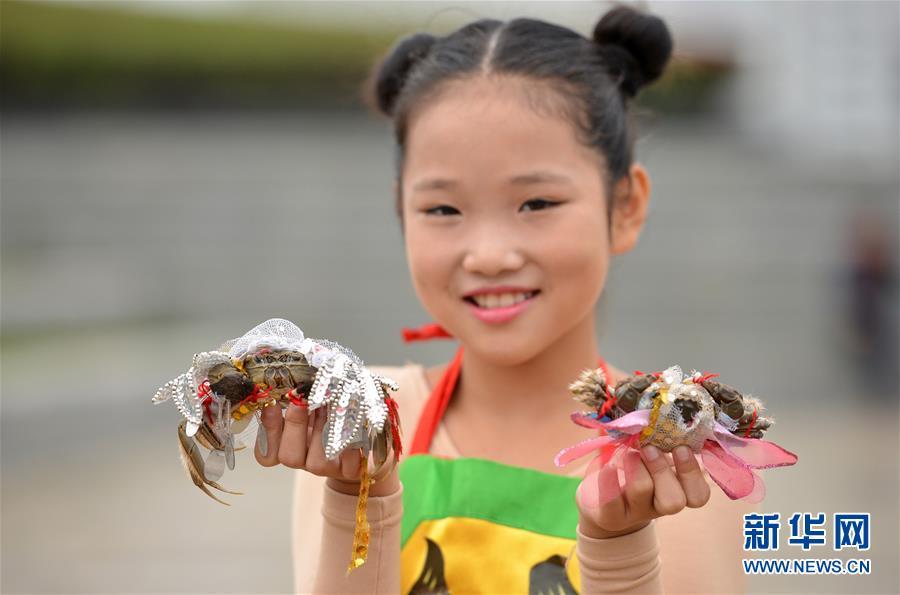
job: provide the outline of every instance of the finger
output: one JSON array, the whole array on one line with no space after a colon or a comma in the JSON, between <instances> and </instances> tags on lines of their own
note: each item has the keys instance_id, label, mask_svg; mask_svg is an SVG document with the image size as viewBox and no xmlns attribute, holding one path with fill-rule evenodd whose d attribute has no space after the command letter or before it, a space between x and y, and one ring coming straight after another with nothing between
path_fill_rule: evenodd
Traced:
<instances>
[{"instance_id":1,"label":"finger","mask_svg":"<svg viewBox=\"0 0 900 595\"><path fill-rule=\"evenodd\" d=\"M632 450L625 454L625 486L624 495L628 512L639 515L642 511L652 511L653 505L654 483L649 471L642 462L640 452Z\"/></svg>"},{"instance_id":2,"label":"finger","mask_svg":"<svg viewBox=\"0 0 900 595\"><path fill-rule=\"evenodd\" d=\"M612 532L620 529L627 525L626 520L627 515L626 504L619 484L618 469L613 465L607 465L598 472L597 481L600 506L597 518L597 525Z\"/></svg>"},{"instance_id":3,"label":"finger","mask_svg":"<svg viewBox=\"0 0 900 595\"><path fill-rule=\"evenodd\" d=\"M390 474L396 464L396 459L392 445L389 441L388 446L387 455L383 464L378 468L374 468L373 464L372 477L374 481L382 481Z\"/></svg>"},{"instance_id":4,"label":"finger","mask_svg":"<svg viewBox=\"0 0 900 595\"><path fill-rule=\"evenodd\" d=\"M265 455L261 454L258 441L255 447L255 458L262 465L266 467L271 467L277 465L279 461L278 457L279 445L282 435L284 423L281 407L277 405L270 405L262 410L260 414L260 420L262 424L262 429L265 433L267 442L267 451Z\"/></svg>"},{"instance_id":5,"label":"finger","mask_svg":"<svg viewBox=\"0 0 900 595\"><path fill-rule=\"evenodd\" d=\"M340 473L340 469L336 461L329 461L325 455L323 443L323 432L327 414L324 407L317 408L313 415L314 417L313 428L306 457L306 461L305 468L312 473L324 476L331 476L338 477Z\"/></svg>"},{"instance_id":6,"label":"finger","mask_svg":"<svg viewBox=\"0 0 900 595\"><path fill-rule=\"evenodd\" d=\"M669 515L677 513L685 507L686 499L684 492L667 459L659 449L652 445L648 445L642 449L641 454L645 464L652 477L654 484L653 506L659 515Z\"/></svg>"},{"instance_id":7,"label":"finger","mask_svg":"<svg viewBox=\"0 0 900 595\"><path fill-rule=\"evenodd\" d=\"M285 466L297 469L303 469L306 461L308 445L307 436L307 427L309 423L309 416L307 408L290 403L287 407L284 419L284 428L278 453L278 461Z\"/></svg>"},{"instance_id":8,"label":"finger","mask_svg":"<svg viewBox=\"0 0 900 595\"><path fill-rule=\"evenodd\" d=\"M686 497L686 506L692 508L698 508L706 504L710 497L710 487L697 460L689 446L680 446L675 448L673 452L677 476L681 484Z\"/></svg>"},{"instance_id":9,"label":"finger","mask_svg":"<svg viewBox=\"0 0 900 595\"><path fill-rule=\"evenodd\" d=\"M341 453L339 459L342 477L347 480L359 480L361 475L362 453L362 449L348 449Z\"/></svg>"}]
</instances>

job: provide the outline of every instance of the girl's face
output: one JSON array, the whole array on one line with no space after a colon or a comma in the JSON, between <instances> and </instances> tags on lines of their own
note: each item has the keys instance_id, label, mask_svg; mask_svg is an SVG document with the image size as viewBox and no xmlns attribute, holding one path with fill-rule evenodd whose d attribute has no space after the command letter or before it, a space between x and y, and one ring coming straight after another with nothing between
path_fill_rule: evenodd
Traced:
<instances>
[{"instance_id":1,"label":"girl's face","mask_svg":"<svg viewBox=\"0 0 900 595\"><path fill-rule=\"evenodd\" d=\"M601 156L578 142L573 124L561 118L538 115L527 103L517 83L477 78L454 84L411 117L408 130L406 160L401 181L406 250L414 288L426 311L470 350L499 364L512 365L529 361L581 324L593 325L593 310L605 284L610 258L610 243Z\"/></svg>"}]
</instances>

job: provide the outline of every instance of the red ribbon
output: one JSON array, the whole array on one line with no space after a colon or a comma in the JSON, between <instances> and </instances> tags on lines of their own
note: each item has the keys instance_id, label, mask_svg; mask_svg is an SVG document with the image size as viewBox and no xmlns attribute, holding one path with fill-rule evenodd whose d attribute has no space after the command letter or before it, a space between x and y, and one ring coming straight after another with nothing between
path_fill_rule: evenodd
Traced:
<instances>
[{"instance_id":1,"label":"red ribbon","mask_svg":"<svg viewBox=\"0 0 900 595\"><path fill-rule=\"evenodd\" d=\"M701 384L711 379L720 376L716 373L704 372L695 382L695 384Z\"/></svg>"},{"instance_id":2,"label":"red ribbon","mask_svg":"<svg viewBox=\"0 0 900 595\"><path fill-rule=\"evenodd\" d=\"M404 342L409 342L427 340L437 338L453 338L453 335L437 323L429 323L417 328L402 328Z\"/></svg>"},{"instance_id":3,"label":"red ribbon","mask_svg":"<svg viewBox=\"0 0 900 595\"><path fill-rule=\"evenodd\" d=\"M607 397L598 413L598 417L604 417L608 412L617 402L617 398L612 392L608 384L606 386L606 393ZM606 363L604 362L600 365L602 366ZM604 367L604 372L606 372L605 365ZM608 375L606 379L608 383Z\"/></svg>"},{"instance_id":4,"label":"red ribbon","mask_svg":"<svg viewBox=\"0 0 900 595\"><path fill-rule=\"evenodd\" d=\"M758 414L758 410L756 406L754 406L753 416L749 425L745 433L745 438L749 438L750 433L753 428L757 418Z\"/></svg>"},{"instance_id":5,"label":"red ribbon","mask_svg":"<svg viewBox=\"0 0 900 595\"><path fill-rule=\"evenodd\" d=\"M286 395L291 403L299 407L304 408L308 408L308 403L302 400L304 397L303 393L294 388L289 391Z\"/></svg>"}]
</instances>

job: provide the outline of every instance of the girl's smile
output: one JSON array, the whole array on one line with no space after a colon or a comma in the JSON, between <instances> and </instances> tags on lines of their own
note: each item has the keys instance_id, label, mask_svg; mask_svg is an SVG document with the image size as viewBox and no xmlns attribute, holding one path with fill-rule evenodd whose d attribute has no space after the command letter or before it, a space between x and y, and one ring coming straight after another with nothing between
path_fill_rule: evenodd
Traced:
<instances>
[{"instance_id":1,"label":"girl's smile","mask_svg":"<svg viewBox=\"0 0 900 595\"><path fill-rule=\"evenodd\" d=\"M490 324L499 324L513 319L526 310L534 299L539 295L540 291L529 289L506 286L496 286L483 288L469 293L464 298L474 315L483 322Z\"/></svg>"}]
</instances>

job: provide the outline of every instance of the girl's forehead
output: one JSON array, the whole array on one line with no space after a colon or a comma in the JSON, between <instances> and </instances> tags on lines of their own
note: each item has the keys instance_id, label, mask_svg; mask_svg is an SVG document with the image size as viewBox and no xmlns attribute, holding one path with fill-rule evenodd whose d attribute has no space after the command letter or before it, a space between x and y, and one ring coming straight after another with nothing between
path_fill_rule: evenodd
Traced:
<instances>
[{"instance_id":1,"label":"girl's forehead","mask_svg":"<svg viewBox=\"0 0 900 595\"><path fill-rule=\"evenodd\" d=\"M596 151L580 142L575 124L562 113L556 113L535 105L534 94L523 90L519 84L479 82L471 85L459 84L450 86L431 99L410 117L407 139L405 172L408 180L425 170L463 169L474 174L488 172L508 174L513 170L548 168L570 171L585 168L595 171L599 163Z\"/></svg>"},{"instance_id":2,"label":"girl's forehead","mask_svg":"<svg viewBox=\"0 0 900 595\"><path fill-rule=\"evenodd\" d=\"M473 79L448 83L423 101L423 105L411 113L409 136L429 137L436 133L447 133L469 129L480 129L489 124L492 130L502 130L504 124L512 124L511 128L532 127L572 127L562 116L550 113L549 107L554 98L558 104L561 100L551 96L551 91L539 89L536 83L529 87L526 83L502 79L494 81L478 77Z\"/></svg>"}]
</instances>

